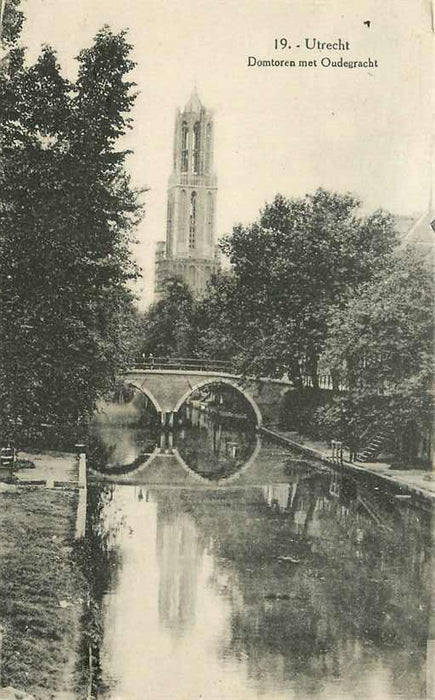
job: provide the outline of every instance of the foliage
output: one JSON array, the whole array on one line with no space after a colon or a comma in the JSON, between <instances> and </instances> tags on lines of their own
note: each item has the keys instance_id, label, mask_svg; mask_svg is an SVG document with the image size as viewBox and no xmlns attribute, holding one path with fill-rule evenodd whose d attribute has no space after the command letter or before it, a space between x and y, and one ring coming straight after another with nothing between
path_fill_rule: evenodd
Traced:
<instances>
[{"instance_id":1,"label":"foliage","mask_svg":"<svg viewBox=\"0 0 435 700\"><path fill-rule=\"evenodd\" d=\"M0 49L9 47L15 43L18 38L21 31L24 20L24 15L19 9L19 7L21 0L5 0L3 21L3 25L0 28L0 35L1 39L0 44Z\"/></svg>"},{"instance_id":2,"label":"foliage","mask_svg":"<svg viewBox=\"0 0 435 700\"><path fill-rule=\"evenodd\" d=\"M97 35L91 48L80 52L78 78L74 84L63 78L53 50L46 46L34 65L26 67L23 51L15 46L10 51L7 67L0 76L0 289L3 310L0 320L2 341L0 359L0 409L2 421L20 421L26 429L41 423L70 423L87 416L93 411L97 396L106 391L126 357L128 330L132 322L132 296L126 284L139 274L131 258L132 233L140 215L139 192L133 189L124 168L127 152L116 149L116 142L129 126L128 113L133 104L132 83L124 79L134 66L129 57L131 47L126 41L124 33L114 34L106 26Z\"/></svg>"},{"instance_id":3,"label":"foliage","mask_svg":"<svg viewBox=\"0 0 435 700\"><path fill-rule=\"evenodd\" d=\"M198 300L196 318L198 326L198 343L197 350L199 355L224 360L229 360L244 354L245 348L242 343L246 333L246 325L242 307L236 303L238 290L236 277L233 272L223 271L214 274L209 282L204 296Z\"/></svg>"},{"instance_id":4,"label":"foliage","mask_svg":"<svg viewBox=\"0 0 435 700\"><path fill-rule=\"evenodd\" d=\"M349 391L335 402L322 416L326 429L335 430L345 438L360 442L364 435L373 435L379 432L392 434L397 447L403 449L412 439L413 426L423 430L430 424L432 413L433 351L434 326L433 315L434 281L430 272L416 252L405 250L398 254L387 269L358 290L344 309L335 309L330 318L331 329L324 360L334 370L345 376Z\"/></svg>"},{"instance_id":5,"label":"foliage","mask_svg":"<svg viewBox=\"0 0 435 700\"><path fill-rule=\"evenodd\" d=\"M146 357L150 354L162 357L191 357L195 355L198 343L198 326L195 300L187 284L178 277L169 277L165 284L165 289L162 299L152 305L139 322L139 340L138 349L140 358Z\"/></svg>"},{"instance_id":6,"label":"foliage","mask_svg":"<svg viewBox=\"0 0 435 700\"><path fill-rule=\"evenodd\" d=\"M353 290L372 277L375 270L380 269L391 254L396 241L391 216L379 211L368 217L357 217L359 201L351 195L340 195L320 190L302 199L288 199L278 194L272 204L266 205L257 221L248 227L237 225L220 246L231 262L231 273L218 276L213 280L203 304L203 317L209 319L209 326L205 335L209 346L226 355L231 348L243 372L281 376L285 373L300 386L304 374L311 375L316 382L318 361L328 335L328 316L331 306L343 307Z\"/></svg>"}]
</instances>

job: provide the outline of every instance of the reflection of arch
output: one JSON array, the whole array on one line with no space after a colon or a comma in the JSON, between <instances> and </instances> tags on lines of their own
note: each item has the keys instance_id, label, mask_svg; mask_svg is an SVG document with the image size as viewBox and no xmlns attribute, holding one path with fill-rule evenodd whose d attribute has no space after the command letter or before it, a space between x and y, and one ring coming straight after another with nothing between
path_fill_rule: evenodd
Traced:
<instances>
[{"instance_id":1,"label":"reflection of arch","mask_svg":"<svg viewBox=\"0 0 435 700\"><path fill-rule=\"evenodd\" d=\"M231 379L223 378L210 378L201 381L193 387L189 388L178 401L173 410L177 412L183 404L189 397L192 394L196 391L208 385L225 384L230 386L242 394L251 406L256 417L258 427L262 426L262 416L259 408L252 396L242 387Z\"/></svg>"},{"instance_id":2,"label":"reflection of arch","mask_svg":"<svg viewBox=\"0 0 435 700\"><path fill-rule=\"evenodd\" d=\"M236 472L227 477L215 480L207 478L196 472L191 468L189 466L181 456L177 448L173 448L173 453L177 461L183 469L189 473L194 479L203 484L211 486L223 486L241 477L252 465L255 461L261 449L261 438L259 434L257 434L255 447L251 455L245 464Z\"/></svg>"},{"instance_id":3,"label":"reflection of arch","mask_svg":"<svg viewBox=\"0 0 435 700\"><path fill-rule=\"evenodd\" d=\"M101 472L89 466L87 466L89 472L94 476L98 477L98 479L111 482L122 482L123 479L127 480L148 468L153 463L155 459L160 453L160 449L156 447L153 452L149 454L147 460L141 464L128 470L128 465L126 465L124 472L118 474Z\"/></svg>"},{"instance_id":4,"label":"reflection of arch","mask_svg":"<svg viewBox=\"0 0 435 700\"><path fill-rule=\"evenodd\" d=\"M173 454L177 461L184 470L197 481L203 484L207 484L208 485L212 484L216 484L219 482L213 482L205 477L204 477L190 468L181 456L177 448L173 448Z\"/></svg>"},{"instance_id":5,"label":"reflection of arch","mask_svg":"<svg viewBox=\"0 0 435 700\"><path fill-rule=\"evenodd\" d=\"M152 393L148 388L139 386L136 385L131 382L127 382L127 386L130 386L144 394L150 400L157 412L158 413L162 413L162 409L159 403Z\"/></svg>"},{"instance_id":6,"label":"reflection of arch","mask_svg":"<svg viewBox=\"0 0 435 700\"><path fill-rule=\"evenodd\" d=\"M255 461L261 449L262 442L260 434L257 434L256 439L256 444L254 449L251 455L246 463L236 472L225 478L218 481L218 483L223 485L231 482L241 477L252 465Z\"/></svg>"}]
</instances>

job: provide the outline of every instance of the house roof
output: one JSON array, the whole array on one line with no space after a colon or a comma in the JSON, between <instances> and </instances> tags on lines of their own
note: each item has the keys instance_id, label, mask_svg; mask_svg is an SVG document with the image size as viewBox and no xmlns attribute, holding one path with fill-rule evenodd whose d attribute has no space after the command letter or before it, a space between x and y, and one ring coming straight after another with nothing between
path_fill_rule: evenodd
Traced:
<instances>
[{"instance_id":1,"label":"house roof","mask_svg":"<svg viewBox=\"0 0 435 700\"><path fill-rule=\"evenodd\" d=\"M430 209L420 217L403 237L402 242L403 245L414 245L428 247L434 250L435 246L435 215L432 209Z\"/></svg>"}]
</instances>

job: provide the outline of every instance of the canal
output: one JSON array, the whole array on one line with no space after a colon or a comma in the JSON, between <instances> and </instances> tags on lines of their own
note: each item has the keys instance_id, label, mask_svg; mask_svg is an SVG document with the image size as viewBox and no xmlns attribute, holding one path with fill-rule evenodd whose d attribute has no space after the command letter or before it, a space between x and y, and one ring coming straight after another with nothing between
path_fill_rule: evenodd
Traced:
<instances>
[{"instance_id":1,"label":"canal","mask_svg":"<svg viewBox=\"0 0 435 700\"><path fill-rule=\"evenodd\" d=\"M407 502L376 492L368 485L301 458L289 450L261 439L255 432L250 416L234 397L200 395L183 408L175 433L160 433L142 398L105 406L94 423L89 461L93 473L88 490L87 547L93 564L87 571L91 595L83 653L83 674L92 666L90 697L112 700L340 700L416 700L427 697L429 620L431 585L431 514Z\"/></svg>"}]
</instances>

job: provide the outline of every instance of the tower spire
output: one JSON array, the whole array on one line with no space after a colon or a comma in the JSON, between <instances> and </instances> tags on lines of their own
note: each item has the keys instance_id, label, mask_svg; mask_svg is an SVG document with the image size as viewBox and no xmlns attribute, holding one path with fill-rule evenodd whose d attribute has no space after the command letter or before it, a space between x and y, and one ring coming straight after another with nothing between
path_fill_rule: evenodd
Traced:
<instances>
[{"instance_id":1,"label":"tower spire","mask_svg":"<svg viewBox=\"0 0 435 700\"><path fill-rule=\"evenodd\" d=\"M185 107L184 111L194 113L200 113L203 108L198 92L197 87L195 82L192 93Z\"/></svg>"}]
</instances>

